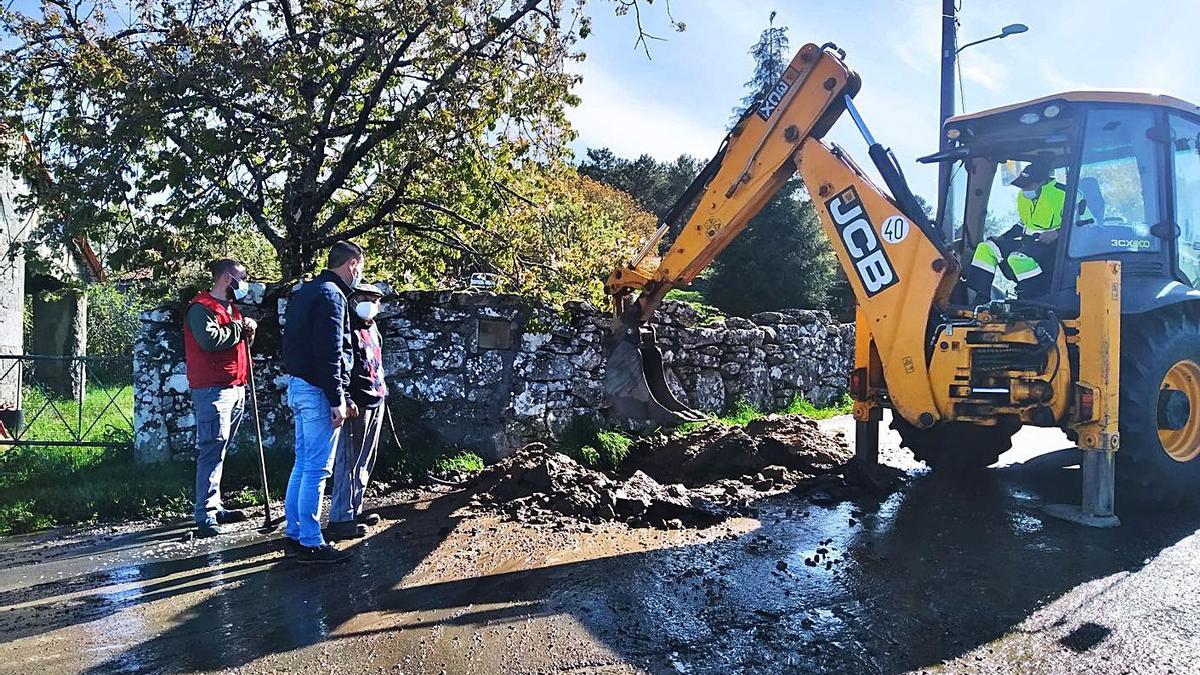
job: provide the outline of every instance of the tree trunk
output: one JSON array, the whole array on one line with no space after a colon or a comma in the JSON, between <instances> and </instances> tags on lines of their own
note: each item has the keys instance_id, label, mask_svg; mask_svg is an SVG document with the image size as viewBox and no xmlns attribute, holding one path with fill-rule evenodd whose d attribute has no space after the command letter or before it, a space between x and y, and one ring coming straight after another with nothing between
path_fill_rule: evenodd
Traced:
<instances>
[{"instance_id":1,"label":"tree trunk","mask_svg":"<svg viewBox=\"0 0 1200 675\"><path fill-rule=\"evenodd\" d=\"M305 275L316 271L318 253L305 244L287 240L282 248L277 249L281 272L283 276L282 281L287 282L301 280Z\"/></svg>"}]
</instances>

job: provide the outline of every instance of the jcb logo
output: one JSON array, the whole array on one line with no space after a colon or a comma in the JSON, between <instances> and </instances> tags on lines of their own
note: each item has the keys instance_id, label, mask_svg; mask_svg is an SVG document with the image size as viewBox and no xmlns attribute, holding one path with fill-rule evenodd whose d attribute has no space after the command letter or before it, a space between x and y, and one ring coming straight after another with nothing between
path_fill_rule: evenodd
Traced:
<instances>
[{"instance_id":1,"label":"jcb logo","mask_svg":"<svg viewBox=\"0 0 1200 675\"><path fill-rule=\"evenodd\" d=\"M854 263L855 270L869 298L899 282L898 278L882 246L854 188L849 187L825 203L825 207L836 225L843 245Z\"/></svg>"},{"instance_id":2,"label":"jcb logo","mask_svg":"<svg viewBox=\"0 0 1200 675\"><path fill-rule=\"evenodd\" d=\"M758 116L766 122L770 117L778 106L789 89L789 85L786 81L780 80L770 92L766 95L756 111Z\"/></svg>"}]
</instances>

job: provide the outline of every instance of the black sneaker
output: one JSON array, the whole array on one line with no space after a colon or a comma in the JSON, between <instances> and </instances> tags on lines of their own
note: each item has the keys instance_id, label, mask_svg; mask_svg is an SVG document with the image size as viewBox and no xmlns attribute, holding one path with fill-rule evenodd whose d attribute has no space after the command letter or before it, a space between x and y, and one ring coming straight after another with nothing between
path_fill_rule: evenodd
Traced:
<instances>
[{"instance_id":1,"label":"black sneaker","mask_svg":"<svg viewBox=\"0 0 1200 675\"><path fill-rule=\"evenodd\" d=\"M202 525L198 525L194 536L199 539L215 537L223 533L221 529L219 529L217 525L207 524Z\"/></svg>"},{"instance_id":2,"label":"black sneaker","mask_svg":"<svg viewBox=\"0 0 1200 675\"><path fill-rule=\"evenodd\" d=\"M296 558L303 547L298 540L285 536L283 539L282 550L285 558Z\"/></svg>"},{"instance_id":3,"label":"black sneaker","mask_svg":"<svg viewBox=\"0 0 1200 675\"><path fill-rule=\"evenodd\" d=\"M380 523L382 519L378 513L371 512L360 514L356 519L356 521L361 524L369 527L374 526Z\"/></svg>"},{"instance_id":4,"label":"black sneaker","mask_svg":"<svg viewBox=\"0 0 1200 675\"><path fill-rule=\"evenodd\" d=\"M216 515L217 524L229 524L242 522L247 520L248 516L244 511L235 509L233 510L227 510L219 511Z\"/></svg>"},{"instance_id":5,"label":"black sneaker","mask_svg":"<svg viewBox=\"0 0 1200 675\"><path fill-rule=\"evenodd\" d=\"M349 558L351 554L349 551L342 551L328 544L324 544L317 547L300 546L294 561L298 564L331 564L343 562Z\"/></svg>"},{"instance_id":6,"label":"black sneaker","mask_svg":"<svg viewBox=\"0 0 1200 675\"><path fill-rule=\"evenodd\" d=\"M351 521L337 522L330 523L323 533L327 539L335 541L350 539L355 539L365 537L367 533L367 528L365 525Z\"/></svg>"}]
</instances>

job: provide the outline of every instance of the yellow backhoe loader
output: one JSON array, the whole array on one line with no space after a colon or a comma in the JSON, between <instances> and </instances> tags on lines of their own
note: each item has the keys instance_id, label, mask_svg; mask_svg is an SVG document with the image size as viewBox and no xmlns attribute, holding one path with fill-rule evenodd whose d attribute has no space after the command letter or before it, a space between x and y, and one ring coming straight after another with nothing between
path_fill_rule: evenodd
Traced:
<instances>
[{"instance_id":1,"label":"yellow backhoe loader","mask_svg":"<svg viewBox=\"0 0 1200 675\"><path fill-rule=\"evenodd\" d=\"M910 190L892 153L876 142L852 103L861 81L835 46L809 44L800 49L775 87L733 127L715 155L634 259L613 272L605 284L615 311L605 387L615 413L668 425L705 417L677 400L664 381L662 356L647 323L671 287L692 282L792 175L801 175L857 299L855 361L849 380L856 424L856 459L877 462L879 422L886 407L905 445L934 469L986 467L1010 446L1010 437L1022 424L1062 428L1083 451L1083 506L1053 506L1053 514L1096 526L1114 526L1114 486L1117 476L1148 497L1172 500L1188 497L1200 488L1200 162L1200 108L1169 96L1128 92L1070 92L949 119L944 126L949 148L919 161L951 164L950 182L940 187L940 222L930 222ZM847 111L869 147L868 154L888 190L876 186L843 150L820 139ZM985 284L967 284L968 276L987 271Z\"/></svg>"}]
</instances>

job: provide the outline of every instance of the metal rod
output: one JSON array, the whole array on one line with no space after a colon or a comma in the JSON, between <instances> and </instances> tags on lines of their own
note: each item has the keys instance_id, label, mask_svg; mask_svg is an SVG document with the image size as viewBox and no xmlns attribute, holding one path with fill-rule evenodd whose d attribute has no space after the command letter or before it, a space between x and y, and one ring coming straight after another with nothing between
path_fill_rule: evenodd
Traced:
<instances>
[{"instance_id":1,"label":"metal rod","mask_svg":"<svg viewBox=\"0 0 1200 675\"><path fill-rule=\"evenodd\" d=\"M858 128L868 146L873 146L877 144L873 136L863 120L849 95L844 95L844 103L847 111Z\"/></svg>"},{"instance_id":2,"label":"metal rod","mask_svg":"<svg viewBox=\"0 0 1200 675\"><path fill-rule=\"evenodd\" d=\"M956 49L955 54L961 53L965 49L968 47L980 44L989 41L1002 38L1008 35L1001 33L992 36L964 44Z\"/></svg>"},{"instance_id":3,"label":"metal rod","mask_svg":"<svg viewBox=\"0 0 1200 675\"><path fill-rule=\"evenodd\" d=\"M72 384L77 386L77 396L78 400L77 411L77 438L82 441L84 432L82 424L83 420L83 411L86 398L86 384L84 378L84 370L82 361L75 361L75 375L77 379Z\"/></svg>"},{"instance_id":4,"label":"metal rod","mask_svg":"<svg viewBox=\"0 0 1200 675\"><path fill-rule=\"evenodd\" d=\"M638 252L634 257L630 264L630 268L636 268L653 247L658 244L668 231L670 226L666 223L663 223L654 234Z\"/></svg>"},{"instance_id":5,"label":"metal rod","mask_svg":"<svg viewBox=\"0 0 1200 675\"><path fill-rule=\"evenodd\" d=\"M260 471L264 501L264 528L268 529L272 528L271 507L265 463L265 454L263 444L254 374L254 362L250 350L250 346L247 341L248 373L248 380L259 457Z\"/></svg>"}]
</instances>

